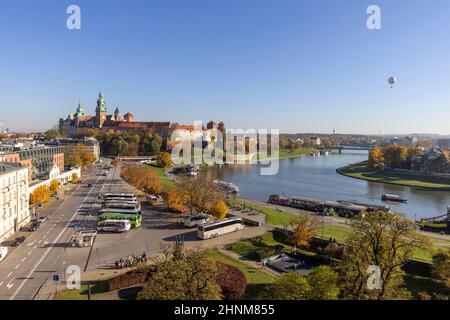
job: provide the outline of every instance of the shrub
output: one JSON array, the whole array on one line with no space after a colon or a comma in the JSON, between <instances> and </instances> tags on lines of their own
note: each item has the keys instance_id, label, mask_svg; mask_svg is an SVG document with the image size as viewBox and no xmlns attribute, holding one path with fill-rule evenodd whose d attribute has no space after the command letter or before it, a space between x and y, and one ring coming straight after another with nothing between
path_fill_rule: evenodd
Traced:
<instances>
[{"instance_id":1,"label":"shrub","mask_svg":"<svg viewBox=\"0 0 450 320\"><path fill-rule=\"evenodd\" d=\"M145 282L150 276L154 269L153 267L145 267L147 268L142 268L130 271L124 274L118 276L112 279L108 280L107 285L107 291L113 291L125 288L128 288L132 286L141 284Z\"/></svg>"},{"instance_id":2,"label":"shrub","mask_svg":"<svg viewBox=\"0 0 450 320\"><path fill-rule=\"evenodd\" d=\"M221 288L222 292L222 300L239 300L243 295L245 291L247 284L247 280L244 274L240 270L233 266L221 263L217 263L218 271L219 271L217 276L216 281Z\"/></svg>"}]
</instances>

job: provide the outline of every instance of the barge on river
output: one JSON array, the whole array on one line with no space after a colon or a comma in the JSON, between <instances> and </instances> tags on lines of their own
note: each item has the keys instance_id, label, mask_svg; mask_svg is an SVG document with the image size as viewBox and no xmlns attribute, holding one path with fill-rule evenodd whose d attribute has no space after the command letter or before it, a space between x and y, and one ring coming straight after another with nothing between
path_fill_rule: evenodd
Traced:
<instances>
[{"instance_id":1,"label":"barge on river","mask_svg":"<svg viewBox=\"0 0 450 320\"><path fill-rule=\"evenodd\" d=\"M334 213L342 217L350 217L361 214L362 212L379 211L379 210L389 212L391 207L385 206L381 206L369 204L365 204L353 201L337 200L339 201L325 201L316 199L312 199L300 197L285 197L277 195L271 195L269 198L268 203L285 206L296 208L319 213Z\"/></svg>"},{"instance_id":2,"label":"barge on river","mask_svg":"<svg viewBox=\"0 0 450 320\"><path fill-rule=\"evenodd\" d=\"M381 200L384 201L401 202L407 202L408 200L404 198L402 198L398 195L387 194L383 194L381 197Z\"/></svg>"}]
</instances>

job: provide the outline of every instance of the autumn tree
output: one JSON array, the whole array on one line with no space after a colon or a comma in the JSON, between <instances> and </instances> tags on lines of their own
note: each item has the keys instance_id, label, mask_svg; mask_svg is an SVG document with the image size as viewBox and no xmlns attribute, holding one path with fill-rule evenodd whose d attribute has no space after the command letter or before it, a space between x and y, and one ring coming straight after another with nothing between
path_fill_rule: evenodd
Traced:
<instances>
[{"instance_id":1,"label":"autumn tree","mask_svg":"<svg viewBox=\"0 0 450 320\"><path fill-rule=\"evenodd\" d=\"M111 163L113 166L118 166L120 163L120 159L118 158L116 158L112 160Z\"/></svg>"},{"instance_id":2,"label":"autumn tree","mask_svg":"<svg viewBox=\"0 0 450 320\"><path fill-rule=\"evenodd\" d=\"M172 165L172 161L171 154L166 152L163 152L159 154L156 161L158 166L162 167L163 168L169 167Z\"/></svg>"},{"instance_id":3,"label":"autumn tree","mask_svg":"<svg viewBox=\"0 0 450 320\"><path fill-rule=\"evenodd\" d=\"M224 200L218 200L212 204L207 212L208 213L218 219L223 219L227 216L228 212L228 207Z\"/></svg>"},{"instance_id":4,"label":"autumn tree","mask_svg":"<svg viewBox=\"0 0 450 320\"><path fill-rule=\"evenodd\" d=\"M343 256L339 268L341 277L340 281L344 297L351 299L388 299L405 298L409 296L408 292L402 288L404 272L402 268L408 259L412 258L415 250L427 248L428 244L424 237L418 234L414 223L402 215L390 212L379 211L364 214L352 221L352 231L346 242L350 248ZM367 273L370 266L379 270L379 289L373 289L367 285L371 273Z\"/></svg>"},{"instance_id":5,"label":"autumn tree","mask_svg":"<svg viewBox=\"0 0 450 320\"><path fill-rule=\"evenodd\" d=\"M56 194L59 190L59 184L57 180L55 179L53 179L50 183L49 189L52 194Z\"/></svg>"},{"instance_id":6,"label":"autumn tree","mask_svg":"<svg viewBox=\"0 0 450 320\"><path fill-rule=\"evenodd\" d=\"M72 183L77 183L79 179L78 174L74 172L73 174L72 172L71 180L72 178Z\"/></svg>"},{"instance_id":7,"label":"autumn tree","mask_svg":"<svg viewBox=\"0 0 450 320\"><path fill-rule=\"evenodd\" d=\"M291 237L290 236L290 241L294 244L301 247L307 247L311 240L318 225L317 218L309 214L305 214L301 213L298 217L293 224L293 233Z\"/></svg>"},{"instance_id":8,"label":"autumn tree","mask_svg":"<svg viewBox=\"0 0 450 320\"><path fill-rule=\"evenodd\" d=\"M185 195L181 192L175 187L171 187L168 191L166 197L167 204L169 209L170 210L174 212L184 212L186 207L185 206Z\"/></svg>"},{"instance_id":9,"label":"autumn tree","mask_svg":"<svg viewBox=\"0 0 450 320\"><path fill-rule=\"evenodd\" d=\"M309 300L336 300L339 294L338 279L338 273L328 266L323 265L313 269L307 278L309 284L311 289L309 296Z\"/></svg>"},{"instance_id":10,"label":"autumn tree","mask_svg":"<svg viewBox=\"0 0 450 320\"><path fill-rule=\"evenodd\" d=\"M186 250L183 255L176 258L172 255L165 254L165 259L156 265L156 270L144 285L143 289L139 294L138 299L143 300L221 300L221 289L219 285L216 281L218 273L217 264L208 258L208 251L199 250Z\"/></svg>"},{"instance_id":11,"label":"autumn tree","mask_svg":"<svg viewBox=\"0 0 450 320\"><path fill-rule=\"evenodd\" d=\"M148 193L157 195L161 193L162 189L162 185L160 179L155 174L152 169L146 166L128 165L123 167L121 171L121 176L124 180L132 185L138 189Z\"/></svg>"},{"instance_id":12,"label":"autumn tree","mask_svg":"<svg viewBox=\"0 0 450 320\"><path fill-rule=\"evenodd\" d=\"M46 186L39 186L31 193L30 198L30 204L36 208L38 208L39 204L39 203L43 203L47 202L50 197L50 189Z\"/></svg>"},{"instance_id":13,"label":"autumn tree","mask_svg":"<svg viewBox=\"0 0 450 320\"><path fill-rule=\"evenodd\" d=\"M374 149L370 151L368 161L369 167L374 169L378 169L382 168L384 164L384 160L383 149L379 147L378 148L374 148Z\"/></svg>"},{"instance_id":14,"label":"autumn tree","mask_svg":"<svg viewBox=\"0 0 450 320\"><path fill-rule=\"evenodd\" d=\"M87 146L82 144L76 144L78 145L68 146L65 151L65 165L72 167L79 167L84 168L89 167L93 164L95 160L95 156Z\"/></svg>"},{"instance_id":15,"label":"autumn tree","mask_svg":"<svg viewBox=\"0 0 450 320\"><path fill-rule=\"evenodd\" d=\"M179 191L184 195L185 199L185 206L189 213L197 213L202 212L206 213L210 211L211 207L218 203L225 198L223 192L219 189L217 185L207 179L208 178L197 176L199 177L184 177L179 184ZM223 208L222 204L219 206Z\"/></svg>"}]
</instances>

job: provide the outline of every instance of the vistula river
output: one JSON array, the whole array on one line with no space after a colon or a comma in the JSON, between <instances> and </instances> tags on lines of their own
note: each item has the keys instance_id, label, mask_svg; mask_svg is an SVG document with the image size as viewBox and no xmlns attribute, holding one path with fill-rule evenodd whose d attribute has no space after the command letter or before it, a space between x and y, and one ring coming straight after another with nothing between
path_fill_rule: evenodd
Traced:
<instances>
[{"instance_id":1,"label":"vistula river","mask_svg":"<svg viewBox=\"0 0 450 320\"><path fill-rule=\"evenodd\" d=\"M345 151L341 154L333 154L329 156L314 157L308 156L280 161L278 174L271 176L260 176L260 165L238 165L206 168L206 174L212 178L235 183L240 189L240 196L263 201L267 201L269 195L274 194L289 196L297 196L325 200L351 200L368 203L389 205L395 211L404 213L412 219L417 219L445 214L450 203L450 192L418 189L406 187L366 181L343 176L335 172L337 168L350 164L367 160L368 153L361 151ZM409 199L407 203L381 202L381 195L386 193L399 195L403 198Z\"/></svg>"}]
</instances>

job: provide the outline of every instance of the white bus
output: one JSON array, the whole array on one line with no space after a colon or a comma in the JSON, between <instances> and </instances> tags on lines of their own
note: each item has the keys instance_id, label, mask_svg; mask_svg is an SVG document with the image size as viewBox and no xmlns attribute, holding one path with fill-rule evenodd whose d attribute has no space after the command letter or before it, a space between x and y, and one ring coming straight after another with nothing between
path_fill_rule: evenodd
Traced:
<instances>
[{"instance_id":1,"label":"white bus","mask_svg":"<svg viewBox=\"0 0 450 320\"><path fill-rule=\"evenodd\" d=\"M136 214L140 215L141 213L141 211L136 209L125 209L109 208L105 208L98 211L98 215L105 213L110 213L129 214Z\"/></svg>"},{"instance_id":2,"label":"white bus","mask_svg":"<svg viewBox=\"0 0 450 320\"><path fill-rule=\"evenodd\" d=\"M193 227L197 226L201 224L207 223L209 220L209 219L208 215L201 213L197 213L199 214L196 214L186 217L183 222L184 226L189 227Z\"/></svg>"},{"instance_id":3,"label":"white bus","mask_svg":"<svg viewBox=\"0 0 450 320\"><path fill-rule=\"evenodd\" d=\"M129 231L131 228L131 224L129 220L106 220L102 221L97 222L97 229L98 231L120 233Z\"/></svg>"},{"instance_id":4,"label":"white bus","mask_svg":"<svg viewBox=\"0 0 450 320\"><path fill-rule=\"evenodd\" d=\"M197 234L198 239L208 239L213 238L229 233L238 231L243 229L244 227L243 219L238 217L234 217L221 220L198 225Z\"/></svg>"},{"instance_id":5,"label":"white bus","mask_svg":"<svg viewBox=\"0 0 450 320\"><path fill-rule=\"evenodd\" d=\"M141 212L141 207L140 203L134 202L136 203L117 202L104 202L102 206L102 208L111 209L131 209L138 210L138 212Z\"/></svg>"},{"instance_id":6,"label":"white bus","mask_svg":"<svg viewBox=\"0 0 450 320\"><path fill-rule=\"evenodd\" d=\"M137 199L135 195L133 194L127 194L121 193L123 194L115 193L107 193L102 195L102 198L104 201L109 200L116 199L121 200L132 201L136 201Z\"/></svg>"}]
</instances>

